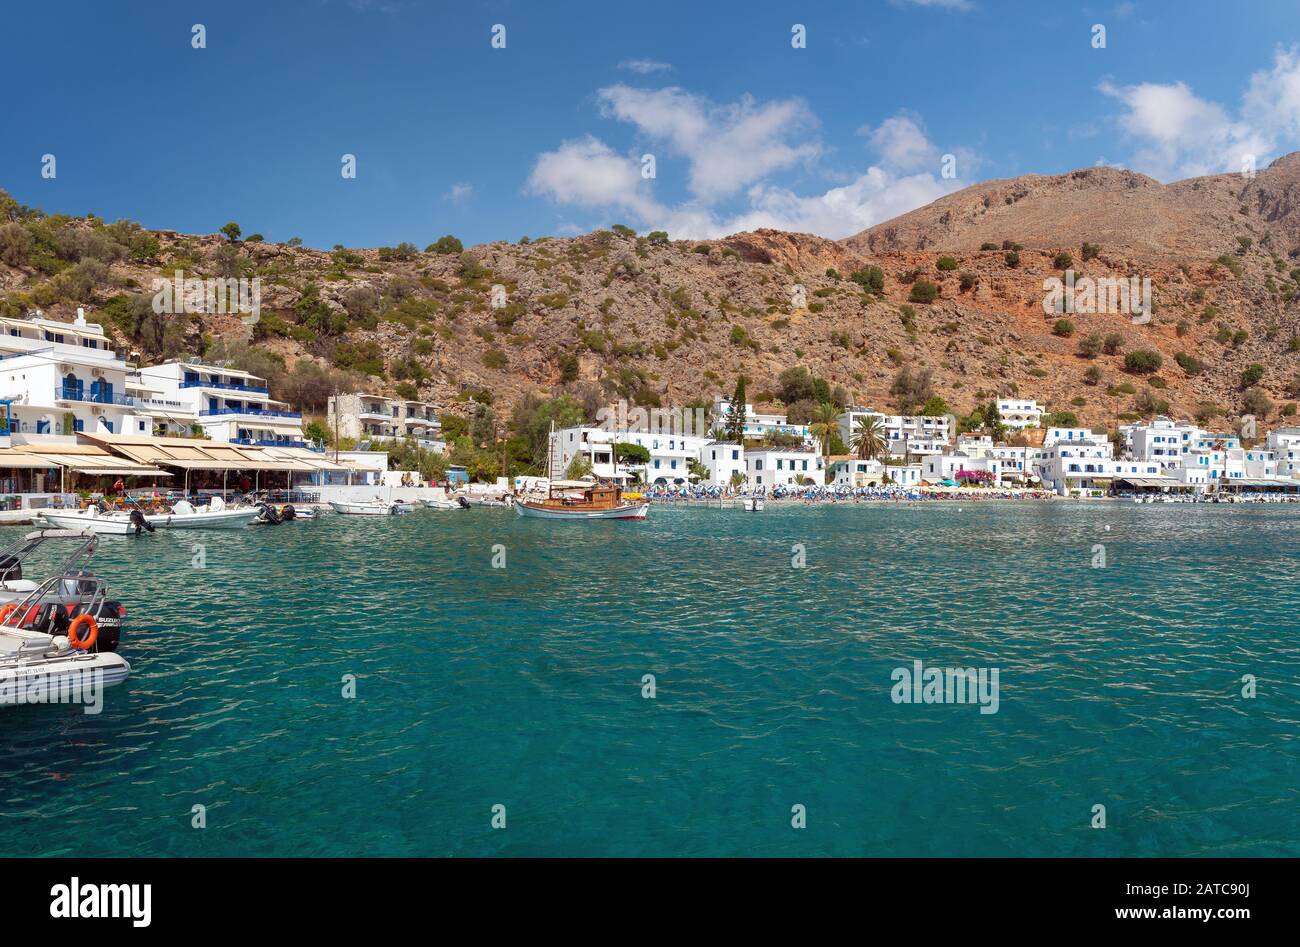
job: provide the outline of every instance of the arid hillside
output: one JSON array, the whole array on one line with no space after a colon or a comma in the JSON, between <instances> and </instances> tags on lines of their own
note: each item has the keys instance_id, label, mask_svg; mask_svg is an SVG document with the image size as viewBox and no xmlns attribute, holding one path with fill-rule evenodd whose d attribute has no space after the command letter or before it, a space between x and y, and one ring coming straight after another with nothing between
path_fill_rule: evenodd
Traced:
<instances>
[{"instance_id":1,"label":"arid hillside","mask_svg":"<svg viewBox=\"0 0 1300 947\"><path fill-rule=\"evenodd\" d=\"M271 376L275 394L319 412L325 392L340 385L419 397L464 415L472 398L493 400L500 417L524 394L568 392L589 409L621 397L643 404L684 405L729 394L738 374L748 377L751 400L774 398L782 370L802 365L849 401L880 407L915 407L919 396L936 393L962 413L998 394L1019 394L1096 425L1167 409L1182 416L1255 413L1276 424L1300 394L1300 210L1300 155L1290 155L1254 176L1224 175L1164 185L1135 173L1099 168L976 185L839 243L807 234L759 231L715 241L674 241L620 227L579 237L491 243L463 250L456 241L328 252L256 239L248 220L240 237L144 231L129 223L49 216L19 206L0 193L0 313L16 317L38 307L55 318L71 318L79 305L145 359L183 354L229 357ZM256 326L219 314L155 315L150 281L179 269L188 277L260 277L263 309ZM1045 282L1068 269L1083 277L1148 278L1155 309L1146 323L1115 312L1044 313Z\"/></svg>"}]
</instances>

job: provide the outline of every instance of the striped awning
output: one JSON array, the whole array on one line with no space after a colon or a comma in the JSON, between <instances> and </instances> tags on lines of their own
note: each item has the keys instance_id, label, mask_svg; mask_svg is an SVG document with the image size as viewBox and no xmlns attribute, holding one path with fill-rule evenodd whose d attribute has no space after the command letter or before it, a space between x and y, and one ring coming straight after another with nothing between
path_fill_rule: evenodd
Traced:
<instances>
[{"instance_id":1,"label":"striped awning","mask_svg":"<svg viewBox=\"0 0 1300 947\"><path fill-rule=\"evenodd\" d=\"M12 449L14 456L25 455L33 460L28 467L60 467L72 472L125 476L171 476L166 472L155 466L123 457L93 445L77 444L52 444L26 444Z\"/></svg>"}]
</instances>

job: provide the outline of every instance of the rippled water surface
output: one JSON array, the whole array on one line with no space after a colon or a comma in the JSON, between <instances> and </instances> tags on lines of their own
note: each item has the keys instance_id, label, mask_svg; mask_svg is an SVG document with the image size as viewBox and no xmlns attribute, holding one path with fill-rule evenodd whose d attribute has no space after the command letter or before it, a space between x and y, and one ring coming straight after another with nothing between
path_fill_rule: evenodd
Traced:
<instances>
[{"instance_id":1,"label":"rippled water surface","mask_svg":"<svg viewBox=\"0 0 1300 947\"><path fill-rule=\"evenodd\" d=\"M400 518L326 517L314 523L103 540L96 565L130 610L122 649L135 671L96 717L68 707L0 708L0 855L1300 855L1300 599L1300 509L1060 503L775 508L762 513L657 507L645 523L552 524L498 510L424 511ZM893 704L890 673L918 658L928 665L1000 668L1000 710L983 716L975 706ZM792 805L807 806L807 829L791 829ZM1107 829L1088 827L1095 804L1107 806ZM507 829L490 828L493 805L506 806ZM207 806L207 829L190 827L195 804ZM1257 677L1258 697L1240 696L1245 674ZM343 676L356 675L356 699L342 699ZM656 676L657 697L642 698L644 674ZM205 544L206 568L193 568L194 542ZM806 568L792 568L795 543L805 547ZM491 568L495 544L504 548L506 568ZM1093 568L1097 544L1105 545L1107 568Z\"/></svg>"}]
</instances>

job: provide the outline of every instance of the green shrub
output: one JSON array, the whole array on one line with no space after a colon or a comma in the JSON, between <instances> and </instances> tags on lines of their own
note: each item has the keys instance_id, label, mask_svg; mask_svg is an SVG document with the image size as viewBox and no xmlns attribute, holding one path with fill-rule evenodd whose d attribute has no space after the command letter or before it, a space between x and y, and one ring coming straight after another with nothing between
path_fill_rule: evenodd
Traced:
<instances>
[{"instance_id":1,"label":"green shrub","mask_svg":"<svg viewBox=\"0 0 1300 947\"><path fill-rule=\"evenodd\" d=\"M1240 388L1244 390L1256 384L1261 380L1265 373L1264 366L1258 363L1252 363L1241 373L1240 380Z\"/></svg>"},{"instance_id":2,"label":"green shrub","mask_svg":"<svg viewBox=\"0 0 1300 947\"><path fill-rule=\"evenodd\" d=\"M931 303L940 296L940 288L935 284L925 280L919 280L912 285L909 297L911 301L921 303Z\"/></svg>"},{"instance_id":3,"label":"green shrub","mask_svg":"<svg viewBox=\"0 0 1300 947\"><path fill-rule=\"evenodd\" d=\"M880 267L872 265L855 271L850 274L850 279L860 285L867 292L879 295L884 292L884 272Z\"/></svg>"},{"instance_id":4,"label":"green shrub","mask_svg":"<svg viewBox=\"0 0 1300 947\"><path fill-rule=\"evenodd\" d=\"M936 267L939 272L947 272L956 270L959 264L957 260L950 256L940 256L936 262Z\"/></svg>"},{"instance_id":5,"label":"green shrub","mask_svg":"<svg viewBox=\"0 0 1300 947\"><path fill-rule=\"evenodd\" d=\"M463 246L460 240L452 235L445 235L425 248L425 253L458 254L463 252Z\"/></svg>"},{"instance_id":6,"label":"green shrub","mask_svg":"<svg viewBox=\"0 0 1300 947\"><path fill-rule=\"evenodd\" d=\"M1126 354L1124 364L1127 371L1136 374L1150 374L1159 370L1163 363L1163 359L1159 353L1149 350L1135 350Z\"/></svg>"},{"instance_id":7,"label":"green shrub","mask_svg":"<svg viewBox=\"0 0 1300 947\"><path fill-rule=\"evenodd\" d=\"M1075 326L1073 322L1067 319L1060 319L1053 325L1053 334L1062 337L1069 337L1073 335L1075 331Z\"/></svg>"},{"instance_id":8,"label":"green shrub","mask_svg":"<svg viewBox=\"0 0 1300 947\"><path fill-rule=\"evenodd\" d=\"M508 364L508 359L505 353L499 349L487 349L482 356L482 361L485 367L492 369L504 369Z\"/></svg>"}]
</instances>

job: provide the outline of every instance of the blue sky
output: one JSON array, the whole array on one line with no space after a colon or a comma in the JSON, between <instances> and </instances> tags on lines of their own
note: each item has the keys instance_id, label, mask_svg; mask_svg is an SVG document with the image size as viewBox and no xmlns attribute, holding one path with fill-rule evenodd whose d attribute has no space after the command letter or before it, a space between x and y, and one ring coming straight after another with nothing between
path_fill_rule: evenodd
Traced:
<instances>
[{"instance_id":1,"label":"blue sky","mask_svg":"<svg viewBox=\"0 0 1300 947\"><path fill-rule=\"evenodd\" d=\"M133 218L153 228L212 233L229 219L274 241L299 236L312 246L425 244L450 231L469 243L582 232L615 222L697 238L768 225L843 237L977 180L1111 163L1170 179L1239 168L1245 153L1263 162L1300 147L1300 23L1294 0L1069 3L1062 0L882 0L573 2L562 0L281 0L44 2L11 6L4 15L10 94L0 115L0 184L22 202L57 212ZM356 155L357 178L341 177L342 155ZM191 47L193 24L206 27L206 49ZM792 25L806 27L806 48L792 48ZM40 176L45 154L56 156L56 178ZM505 26L505 49L491 48L493 25ZM1092 47L1093 24L1106 27L1106 48ZM943 177L943 155L953 155L956 177ZM653 179L642 176L645 154L655 155Z\"/></svg>"}]
</instances>

